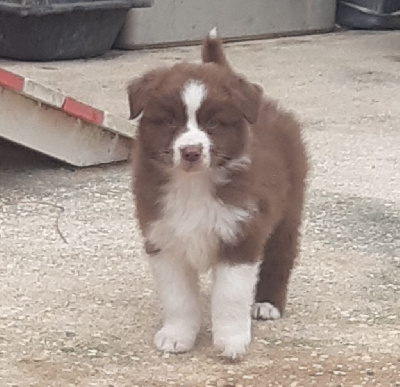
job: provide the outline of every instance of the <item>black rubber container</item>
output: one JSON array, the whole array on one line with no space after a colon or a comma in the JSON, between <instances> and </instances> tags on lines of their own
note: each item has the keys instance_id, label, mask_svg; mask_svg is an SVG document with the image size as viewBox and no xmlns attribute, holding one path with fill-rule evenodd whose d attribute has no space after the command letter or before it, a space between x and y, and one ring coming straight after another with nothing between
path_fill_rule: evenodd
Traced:
<instances>
[{"instance_id":1,"label":"black rubber container","mask_svg":"<svg viewBox=\"0 0 400 387\"><path fill-rule=\"evenodd\" d=\"M0 0L0 57L32 61L45 61L67 59L87 58L101 55L110 49L125 21L126 15L129 9L135 7L147 7L152 5L152 0L17 0Z\"/></svg>"},{"instance_id":2,"label":"black rubber container","mask_svg":"<svg viewBox=\"0 0 400 387\"><path fill-rule=\"evenodd\" d=\"M382 29L395 30L400 29L400 0L339 0L337 7L336 20L338 24L347 27L357 29L363 29L384 30Z\"/></svg>"}]
</instances>

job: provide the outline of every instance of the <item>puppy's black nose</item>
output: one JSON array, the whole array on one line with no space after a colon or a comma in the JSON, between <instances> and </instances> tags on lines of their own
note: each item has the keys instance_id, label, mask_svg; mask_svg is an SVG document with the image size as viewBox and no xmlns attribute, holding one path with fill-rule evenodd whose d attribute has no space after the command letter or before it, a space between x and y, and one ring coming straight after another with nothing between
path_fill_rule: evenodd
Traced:
<instances>
[{"instance_id":1,"label":"puppy's black nose","mask_svg":"<svg viewBox=\"0 0 400 387\"><path fill-rule=\"evenodd\" d=\"M187 146L181 149L181 154L183 159L186 161L194 163L200 160L202 152L202 150L201 146L197 145L190 145L192 146Z\"/></svg>"}]
</instances>

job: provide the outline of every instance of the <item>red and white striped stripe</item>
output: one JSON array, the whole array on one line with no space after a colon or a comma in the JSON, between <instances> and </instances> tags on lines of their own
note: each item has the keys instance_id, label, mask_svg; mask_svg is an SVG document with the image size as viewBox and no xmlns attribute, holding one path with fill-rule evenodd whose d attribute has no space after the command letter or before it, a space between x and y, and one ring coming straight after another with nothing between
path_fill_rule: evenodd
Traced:
<instances>
[{"instance_id":1,"label":"red and white striped stripe","mask_svg":"<svg viewBox=\"0 0 400 387\"><path fill-rule=\"evenodd\" d=\"M135 125L125 119L108 112L95 108L43 85L36 82L30 79L0 68L0 87L8 89L46 105L62 111L69 115L81 120L109 130L125 137L132 138L136 136L136 129Z\"/></svg>"}]
</instances>

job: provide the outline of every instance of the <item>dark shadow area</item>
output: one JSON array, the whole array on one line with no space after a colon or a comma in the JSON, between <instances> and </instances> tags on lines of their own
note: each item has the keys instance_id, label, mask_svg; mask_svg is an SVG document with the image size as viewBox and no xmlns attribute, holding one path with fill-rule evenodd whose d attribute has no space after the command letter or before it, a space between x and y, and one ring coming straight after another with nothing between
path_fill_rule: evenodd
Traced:
<instances>
[{"instance_id":1,"label":"dark shadow area","mask_svg":"<svg viewBox=\"0 0 400 387\"><path fill-rule=\"evenodd\" d=\"M400 247L400 220L398 208L395 203L374 198L350 196L317 190L309 192L309 198L306 206L307 218L305 234L311 239L321 241L325 245L339 250L381 254L390 258L394 258L398 255Z\"/></svg>"},{"instance_id":2,"label":"dark shadow area","mask_svg":"<svg viewBox=\"0 0 400 387\"><path fill-rule=\"evenodd\" d=\"M43 169L66 168L66 164L51 158L38 152L29 149L1 138L0 139L0 171L25 171L28 169Z\"/></svg>"}]
</instances>

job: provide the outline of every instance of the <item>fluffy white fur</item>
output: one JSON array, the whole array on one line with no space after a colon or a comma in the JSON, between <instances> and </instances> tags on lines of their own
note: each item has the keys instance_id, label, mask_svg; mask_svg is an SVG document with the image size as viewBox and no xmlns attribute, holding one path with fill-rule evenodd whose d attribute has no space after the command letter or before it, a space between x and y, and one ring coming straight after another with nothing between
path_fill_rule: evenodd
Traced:
<instances>
[{"instance_id":1,"label":"fluffy white fur","mask_svg":"<svg viewBox=\"0 0 400 387\"><path fill-rule=\"evenodd\" d=\"M244 353L251 340L251 307L253 303L255 287L257 281L259 268L259 262L251 264L242 264L234 265L223 263L218 264L214 269L213 276L212 303L212 327L214 344L223 351L221 355L232 358L235 358Z\"/></svg>"},{"instance_id":2,"label":"fluffy white fur","mask_svg":"<svg viewBox=\"0 0 400 387\"><path fill-rule=\"evenodd\" d=\"M216 253L218 237L227 242L234 242L240 229L241 223L248 221L252 213L252 206L242 208L226 205L215 199L212 193L212 182L207 173L197 173L193 174L177 173L165 188L165 193L161 199L162 209L162 216L150 226L149 231L146 236L149 242L157 246L162 246L163 251L186 260L197 270L201 272L206 271L214 261Z\"/></svg>"}]
</instances>

